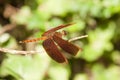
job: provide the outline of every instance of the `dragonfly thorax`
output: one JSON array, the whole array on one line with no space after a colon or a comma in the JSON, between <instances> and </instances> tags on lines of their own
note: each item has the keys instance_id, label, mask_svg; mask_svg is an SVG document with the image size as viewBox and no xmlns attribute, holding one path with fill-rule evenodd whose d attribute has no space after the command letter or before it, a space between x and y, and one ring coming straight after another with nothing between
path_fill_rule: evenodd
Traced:
<instances>
[{"instance_id":1,"label":"dragonfly thorax","mask_svg":"<svg viewBox=\"0 0 120 80\"><path fill-rule=\"evenodd\" d=\"M44 36L48 38L52 38L54 36L52 35L57 35L59 37L65 36L66 35L66 31L62 30L64 31L59 32L61 31L57 32L53 32L48 34L44 34L41 36Z\"/></svg>"}]
</instances>

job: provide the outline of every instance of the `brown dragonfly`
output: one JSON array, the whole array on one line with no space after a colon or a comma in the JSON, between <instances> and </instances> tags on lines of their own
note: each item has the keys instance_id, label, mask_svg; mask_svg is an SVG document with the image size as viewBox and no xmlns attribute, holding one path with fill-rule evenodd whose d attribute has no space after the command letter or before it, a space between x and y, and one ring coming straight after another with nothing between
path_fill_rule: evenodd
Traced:
<instances>
[{"instance_id":1,"label":"brown dragonfly","mask_svg":"<svg viewBox=\"0 0 120 80\"><path fill-rule=\"evenodd\" d=\"M56 44L58 44L58 46L66 52L74 56L80 51L78 50L81 50L81 48L79 48L79 47L75 45L70 42L69 42L66 40L62 39L62 36L66 35L65 31L59 32L57 32L57 30L67 27L73 24L67 24L65 25L61 25L51 29L43 33L42 37L40 38L29 40L20 41L20 43L24 43L33 42L40 40L43 40L43 43L42 44L47 54L54 60L60 63L67 62L67 58L61 53Z\"/></svg>"}]
</instances>

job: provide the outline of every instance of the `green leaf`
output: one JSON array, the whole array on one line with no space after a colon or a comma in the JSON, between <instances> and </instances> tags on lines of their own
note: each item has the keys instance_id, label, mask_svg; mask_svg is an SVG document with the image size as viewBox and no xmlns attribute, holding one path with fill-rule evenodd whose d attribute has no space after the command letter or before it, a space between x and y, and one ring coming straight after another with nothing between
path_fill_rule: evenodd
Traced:
<instances>
[{"instance_id":1,"label":"green leaf","mask_svg":"<svg viewBox=\"0 0 120 80\"><path fill-rule=\"evenodd\" d=\"M110 41L112 38L114 34L115 26L117 26L113 23L115 22L110 22L106 27L105 29L99 28L98 28L94 31L90 31L88 34L88 36L89 44L85 46L84 53L83 51L83 56L81 57L83 57L88 61L92 61L97 60L101 55L102 57L102 55L106 50L109 51L113 49L112 44L111 45Z\"/></svg>"},{"instance_id":2,"label":"green leaf","mask_svg":"<svg viewBox=\"0 0 120 80\"><path fill-rule=\"evenodd\" d=\"M1 75L2 75L4 76L9 74L16 78L16 80L21 80L19 79L26 80L42 80L46 71L47 67L48 68L49 63L49 59L50 58L46 57L47 56L43 54L40 54L32 56L28 55L27 56L13 55L8 55L8 58L4 60L4 62L2 64L1 71Z\"/></svg>"}]
</instances>

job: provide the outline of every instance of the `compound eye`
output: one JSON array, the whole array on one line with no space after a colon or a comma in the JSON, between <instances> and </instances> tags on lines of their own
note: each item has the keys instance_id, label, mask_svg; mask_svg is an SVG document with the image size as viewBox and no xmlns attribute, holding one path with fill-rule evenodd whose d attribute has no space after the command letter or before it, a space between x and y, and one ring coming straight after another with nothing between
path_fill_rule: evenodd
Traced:
<instances>
[{"instance_id":1,"label":"compound eye","mask_svg":"<svg viewBox=\"0 0 120 80\"><path fill-rule=\"evenodd\" d=\"M65 35L63 36L67 35L67 31L63 30L62 33L62 35Z\"/></svg>"}]
</instances>

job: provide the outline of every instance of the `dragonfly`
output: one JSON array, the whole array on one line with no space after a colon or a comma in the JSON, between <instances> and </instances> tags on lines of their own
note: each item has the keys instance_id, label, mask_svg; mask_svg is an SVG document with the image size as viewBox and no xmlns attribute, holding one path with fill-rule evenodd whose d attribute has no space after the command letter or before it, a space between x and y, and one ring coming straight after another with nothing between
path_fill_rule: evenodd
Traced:
<instances>
[{"instance_id":1,"label":"dragonfly","mask_svg":"<svg viewBox=\"0 0 120 80\"><path fill-rule=\"evenodd\" d=\"M68 23L70 24L60 25L47 31L42 34L42 37L34 39L28 40L24 40L19 42L22 43L24 43L33 42L41 40L43 40L43 44L42 42L43 47L48 55L54 60L59 63L65 63L63 62L67 63L69 61L67 59L62 53L59 49L58 46L63 50L69 54L74 56L81 50L83 50L81 48L75 45L67 40L64 40L62 37L66 35L66 32L64 31L61 32L59 31L60 32L56 31L69 26L72 25L73 25L73 23Z\"/></svg>"}]
</instances>

